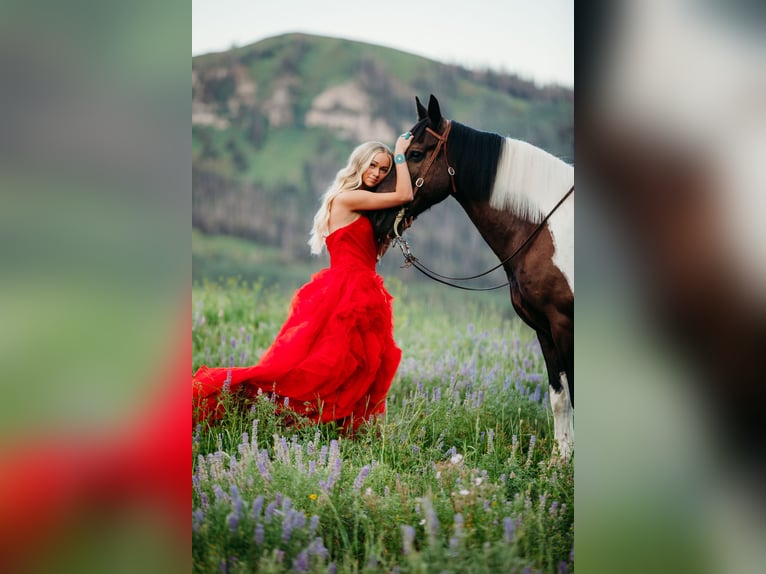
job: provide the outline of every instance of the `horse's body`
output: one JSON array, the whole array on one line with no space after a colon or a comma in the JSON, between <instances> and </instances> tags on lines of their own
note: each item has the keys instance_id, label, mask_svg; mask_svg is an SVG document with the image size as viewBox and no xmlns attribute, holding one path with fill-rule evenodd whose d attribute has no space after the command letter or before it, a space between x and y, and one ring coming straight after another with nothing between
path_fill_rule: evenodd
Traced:
<instances>
[{"instance_id":1,"label":"horse's body","mask_svg":"<svg viewBox=\"0 0 766 574\"><path fill-rule=\"evenodd\" d=\"M415 199L406 209L405 217L416 216L452 194L462 207L487 243L501 261L509 281L511 302L518 315L536 332L547 367L556 438L561 456L569 461L573 440L574 362L574 341L573 194L558 205L575 183L573 167L542 150L524 142L477 130L443 118L437 101L432 95L427 110L417 101L419 121L412 127L413 141L406 155L408 167L416 186ZM377 191L393 191L396 177L388 177ZM454 168L454 177L449 172L449 167ZM551 211L549 219L540 225Z\"/></svg>"}]
</instances>

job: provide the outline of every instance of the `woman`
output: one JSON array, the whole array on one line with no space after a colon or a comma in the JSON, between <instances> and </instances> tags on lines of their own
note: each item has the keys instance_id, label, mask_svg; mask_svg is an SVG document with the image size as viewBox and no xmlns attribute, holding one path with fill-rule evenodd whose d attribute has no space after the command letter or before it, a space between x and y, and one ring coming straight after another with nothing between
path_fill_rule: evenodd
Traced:
<instances>
[{"instance_id":1,"label":"woman","mask_svg":"<svg viewBox=\"0 0 766 574\"><path fill-rule=\"evenodd\" d=\"M245 398L253 398L260 392L272 393L280 403L315 422L338 421L345 428L354 429L366 419L385 410L385 398L401 358L401 351L393 340L392 300L375 268L378 255L378 246L371 223L363 212L398 206L414 199L411 180L403 154L409 146L411 134L407 132L397 139L394 155L383 143L369 142L359 145L352 153L346 166L337 173L333 183L323 196L309 239L312 253L319 254L326 245L330 255L330 267L320 271L294 295L287 319L270 347L255 367L209 368L203 365L193 376L193 423L220 416L219 396L224 388ZM393 168L398 169L396 189L392 194L372 192Z\"/></svg>"}]
</instances>

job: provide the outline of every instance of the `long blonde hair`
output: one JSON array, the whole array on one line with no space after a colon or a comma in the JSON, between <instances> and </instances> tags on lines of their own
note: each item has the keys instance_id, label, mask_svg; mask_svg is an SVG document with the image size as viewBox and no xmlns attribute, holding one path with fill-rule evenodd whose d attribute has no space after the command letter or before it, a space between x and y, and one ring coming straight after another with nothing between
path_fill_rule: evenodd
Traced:
<instances>
[{"instance_id":1,"label":"long blonde hair","mask_svg":"<svg viewBox=\"0 0 766 574\"><path fill-rule=\"evenodd\" d=\"M353 150L349 158L347 165L338 171L333 182L321 198L321 204L314 217L313 225L308 242L311 248L311 253L320 255L325 245L325 239L329 233L330 211L332 202L337 195L344 191L356 189L362 184L362 175L371 163L375 155L381 152L386 152L391 158L393 154L388 146L380 142L370 141L359 145Z\"/></svg>"}]
</instances>

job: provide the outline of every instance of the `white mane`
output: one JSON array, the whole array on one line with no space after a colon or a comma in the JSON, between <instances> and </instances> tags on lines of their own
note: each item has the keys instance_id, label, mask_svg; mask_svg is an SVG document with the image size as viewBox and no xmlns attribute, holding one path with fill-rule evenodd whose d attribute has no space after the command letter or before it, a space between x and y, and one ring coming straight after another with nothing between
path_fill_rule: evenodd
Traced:
<instances>
[{"instance_id":1,"label":"white mane","mask_svg":"<svg viewBox=\"0 0 766 574\"><path fill-rule=\"evenodd\" d=\"M493 208L510 211L520 217L536 223L541 222L554 208L574 184L574 168L560 159L543 150L523 141L505 138L502 147L494 184L490 198L490 204ZM574 294L574 197L570 196L556 211L548 221L554 244L553 262L564 274Z\"/></svg>"},{"instance_id":2,"label":"white mane","mask_svg":"<svg viewBox=\"0 0 766 574\"><path fill-rule=\"evenodd\" d=\"M520 217L536 222L540 222L564 195L574 183L574 168L555 156L526 142L506 137L503 143L494 185L490 197L490 205L497 209L509 210Z\"/></svg>"}]
</instances>

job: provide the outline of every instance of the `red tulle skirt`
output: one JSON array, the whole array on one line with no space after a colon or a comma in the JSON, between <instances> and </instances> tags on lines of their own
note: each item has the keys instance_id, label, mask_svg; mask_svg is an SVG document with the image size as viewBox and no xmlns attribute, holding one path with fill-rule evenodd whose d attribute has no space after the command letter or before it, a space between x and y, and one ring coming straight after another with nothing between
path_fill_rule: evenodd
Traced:
<instances>
[{"instance_id":1,"label":"red tulle skirt","mask_svg":"<svg viewBox=\"0 0 766 574\"><path fill-rule=\"evenodd\" d=\"M385 288L381 276L367 266L337 265L320 271L296 293L292 301L287 319L270 347L257 365L246 367L218 368L201 367L193 376L193 423L220 417L222 408L219 400L225 387L233 398L253 398L260 393L268 393L282 405L314 422L340 421L344 426L355 428L368 417L385 412L385 399L401 358L401 351L393 340L392 298Z\"/></svg>"}]
</instances>

